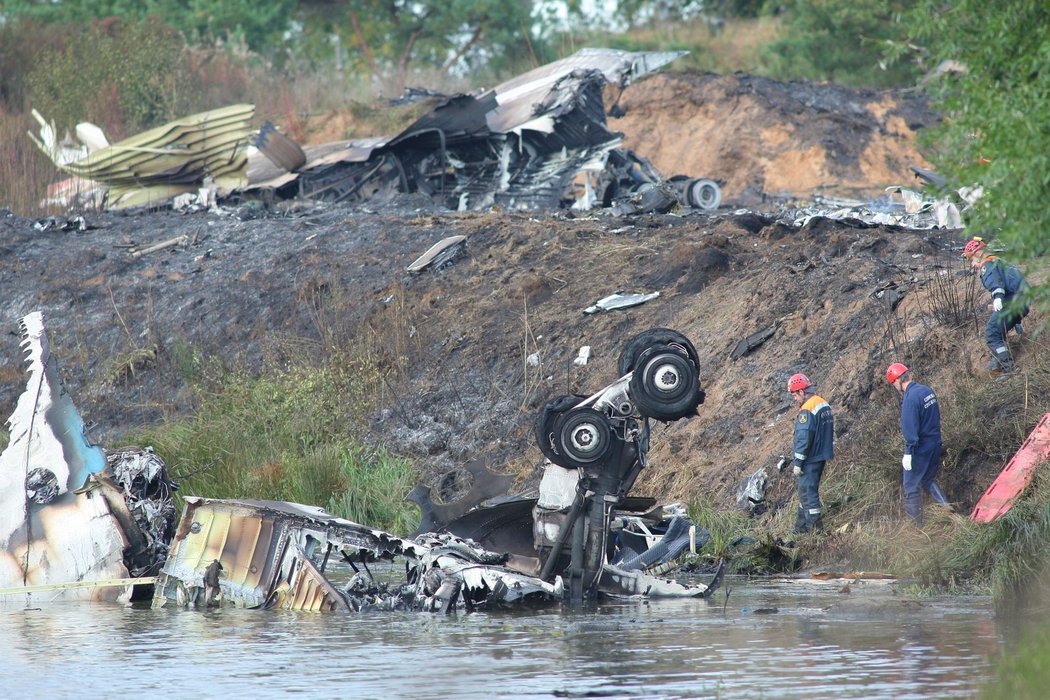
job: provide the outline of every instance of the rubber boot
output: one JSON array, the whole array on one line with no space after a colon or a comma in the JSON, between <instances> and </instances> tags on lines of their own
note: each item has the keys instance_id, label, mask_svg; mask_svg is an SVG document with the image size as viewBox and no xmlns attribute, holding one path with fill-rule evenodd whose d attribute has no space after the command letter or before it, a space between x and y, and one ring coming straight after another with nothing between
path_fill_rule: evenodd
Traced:
<instances>
[{"instance_id":1,"label":"rubber boot","mask_svg":"<svg viewBox=\"0 0 1050 700\"><path fill-rule=\"evenodd\" d=\"M922 496L919 494L914 496L906 496L904 500L904 508L905 512L912 520L916 525L921 527L923 519L922 508Z\"/></svg>"},{"instance_id":2,"label":"rubber boot","mask_svg":"<svg viewBox=\"0 0 1050 700\"><path fill-rule=\"evenodd\" d=\"M1015 368L1014 362L1008 349L1004 346L995 350L995 357L999 364L1002 372L1007 374L1013 372Z\"/></svg>"},{"instance_id":3,"label":"rubber boot","mask_svg":"<svg viewBox=\"0 0 1050 700\"><path fill-rule=\"evenodd\" d=\"M928 491L933 501L936 503L946 507L952 511L952 507L939 485L935 482L931 482L928 487Z\"/></svg>"}]
</instances>

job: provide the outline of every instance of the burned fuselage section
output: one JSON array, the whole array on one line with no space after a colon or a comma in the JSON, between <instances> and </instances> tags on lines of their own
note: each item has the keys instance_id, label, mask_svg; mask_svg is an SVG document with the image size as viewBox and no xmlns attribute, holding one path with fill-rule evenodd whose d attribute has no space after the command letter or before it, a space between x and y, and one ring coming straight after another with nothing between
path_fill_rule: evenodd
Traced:
<instances>
[{"instance_id":1,"label":"burned fuselage section","mask_svg":"<svg viewBox=\"0 0 1050 700\"><path fill-rule=\"evenodd\" d=\"M682 56L685 52L630 52L607 49L584 49L569 57L535 69L480 94L450 96L396 136L304 149L305 161L292 172L281 172L289 163L283 148L273 154L264 142L258 145L277 168L260 166L257 158L249 167L249 191L271 189L283 197L300 197L356 203L381 202L401 193L422 193L451 210L484 210L496 206L506 209L550 210L571 206L584 209L611 205L615 199L631 196L641 188L661 183L662 177L646 160L620 148L623 135L608 128L603 93L609 85L623 90L630 82ZM671 204L714 210L720 202L717 184L705 179L706 197L696 194L703 188L671 187Z\"/></svg>"},{"instance_id":2,"label":"burned fuselage section","mask_svg":"<svg viewBox=\"0 0 1050 700\"><path fill-rule=\"evenodd\" d=\"M535 598L546 600L558 599L562 592L560 579L549 584L505 566L509 555L487 551L474 543L448 534L426 534L410 540L330 515L319 508L284 502L215 500L190 497L155 590L154 605L208 606L226 603L242 607L291 610L358 611L367 609L441 611L513 604ZM384 581L374 576L368 564L396 561L405 563L405 577L399 581ZM345 586L337 587L325 575L331 561L346 561L357 573Z\"/></svg>"}]
</instances>

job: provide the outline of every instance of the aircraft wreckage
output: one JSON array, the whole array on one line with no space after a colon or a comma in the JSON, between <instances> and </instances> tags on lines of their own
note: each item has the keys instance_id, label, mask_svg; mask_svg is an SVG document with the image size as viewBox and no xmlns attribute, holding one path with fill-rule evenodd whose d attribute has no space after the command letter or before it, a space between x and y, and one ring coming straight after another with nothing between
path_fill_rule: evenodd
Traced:
<instances>
[{"instance_id":1,"label":"aircraft wreckage","mask_svg":"<svg viewBox=\"0 0 1050 700\"><path fill-rule=\"evenodd\" d=\"M303 198L354 203L382 203L401 193L423 193L450 210L590 208L602 206L617 214L682 206L707 210L719 208L722 190L714 180L678 175L665 180L646 159L622 147L622 134L608 130L603 93L608 87L620 89L682 56L687 52L630 52L608 49L584 49L571 56L537 68L481 93L443 96L425 92L425 98L436 102L432 109L396 135L302 147L268 122L255 132L248 127L255 110L252 105L236 105L187 117L111 145L94 125L82 123L75 130L82 143L57 142L54 127L37 114L41 135L32 139L64 171L75 177L54 188L50 202L67 204L88 203L113 208L164 205L197 197L210 202L212 196Z\"/></svg>"},{"instance_id":2,"label":"aircraft wreckage","mask_svg":"<svg viewBox=\"0 0 1050 700\"><path fill-rule=\"evenodd\" d=\"M578 601L601 594L620 596L709 596L721 584L722 562L707 585L688 585L658 577L676 567L683 554L706 541L678 504L658 505L654 500L627 496L647 459L650 419L673 421L693 415L703 400L696 350L687 338L669 329L649 329L628 343L619 360L620 379L591 396L567 395L548 400L535 421L535 436L547 462L537 498L490 498L505 493L510 478L490 473L481 461L468 465L474 484L463 500L446 505L433 504L427 488L419 487L408 497L420 505L424 517L415 536L401 537L328 514L318 507L285 502L188 497L177 525L173 498L176 488L159 457L149 450L129 449L107 455L85 437L84 424L62 384L40 312L21 319L22 344L28 366L27 384L8 423L11 438L0 459L0 599L19 596L27 602L86 599L121 602L150 598L154 607L231 605L265 609L342 611L411 610L442 612L529 603ZM336 585L324 573L331 561L344 562L356 572L348 584ZM383 562L404 563L404 569L385 566L386 578L372 571Z\"/></svg>"}]
</instances>

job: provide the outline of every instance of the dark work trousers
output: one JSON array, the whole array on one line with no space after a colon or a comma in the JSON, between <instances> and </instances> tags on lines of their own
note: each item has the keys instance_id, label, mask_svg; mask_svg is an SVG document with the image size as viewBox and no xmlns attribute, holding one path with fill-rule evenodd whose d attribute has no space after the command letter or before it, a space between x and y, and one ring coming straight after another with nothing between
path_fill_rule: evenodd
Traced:
<instances>
[{"instance_id":1,"label":"dark work trousers","mask_svg":"<svg viewBox=\"0 0 1050 700\"><path fill-rule=\"evenodd\" d=\"M929 493L934 502L944 505L948 505L947 499L935 480L939 472L942 453L942 443L936 443L930 447L922 446L912 455L912 470L903 472L904 507L906 514L918 525L922 526L923 492Z\"/></svg>"},{"instance_id":2,"label":"dark work trousers","mask_svg":"<svg viewBox=\"0 0 1050 700\"><path fill-rule=\"evenodd\" d=\"M991 314L986 325L985 336L986 343L992 354L998 359L1002 359L1004 350L1009 357L1006 342L1006 335L1010 329L1022 321L1024 315L1023 310L1009 310L1005 308L1003 310Z\"/></svg>"},{"instance_id":3,"label":"dark work trousers","mask_svg":"<svg viewBox=\"0 0 1050 700\"><path fill-rule=\"evenodd\" d=\"M822 509L818 489L825 465L825 461L802 464L802 473L798 478L798 492L800 505L796 516L795 532L802 533L818 529L822 526Z\"/></svg>"}]
</instances>

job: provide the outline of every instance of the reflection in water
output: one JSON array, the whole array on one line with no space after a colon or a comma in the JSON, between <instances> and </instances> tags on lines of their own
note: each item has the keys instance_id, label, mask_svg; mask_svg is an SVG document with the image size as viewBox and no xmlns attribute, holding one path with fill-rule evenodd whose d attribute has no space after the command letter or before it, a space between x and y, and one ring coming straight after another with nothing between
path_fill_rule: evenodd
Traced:
<instances>
[{"instance_id":1,"label":"reflection in water","mask_svg":"<svg viewBox=\"0 0 1050 700\"><path fill-rule=\"evenodd\" d=\"M94 604L65 604L27 610L12 602L0 607L0 687L17 690L4 697L194 696L267 697L290 692L305 698L489 698L496 694L517 698L593 697L614 698L967 697L991 674L990 661L1003 640L987 599L898 600L884 584L846 596L831 587L735 582L728 600L722 592L710 600L604 603L579 609L476 613L447 617L410 613L352 615L279 613L229 609L208 611L132 609Z\"/></svg>"}]
</instances>

